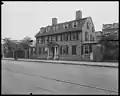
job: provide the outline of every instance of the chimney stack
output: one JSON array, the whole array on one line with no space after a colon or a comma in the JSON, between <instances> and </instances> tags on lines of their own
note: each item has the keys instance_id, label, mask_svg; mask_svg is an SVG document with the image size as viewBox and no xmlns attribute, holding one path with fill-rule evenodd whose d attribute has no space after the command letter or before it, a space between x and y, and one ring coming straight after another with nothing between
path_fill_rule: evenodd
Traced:
<instances>
[{"instance_id":1,"label":"chimney stack","mask_svg":"<svg viewBox=\"0 0 120 96\"><path fill-rule=\"evenodd\" d=\"M52 25L56 25L57 23L57 18L52 18Z\"/></svg>"},{"instance_id":2,"label":"chimney stack","mask_svg":"<svg viewBox=\"0 0 120 96\"><path fill-rule=\"evenodd\" d=\"M77 12L76 10L76 20L82 19L82 11L78 10Z\"/></svg>"}]
</instances>

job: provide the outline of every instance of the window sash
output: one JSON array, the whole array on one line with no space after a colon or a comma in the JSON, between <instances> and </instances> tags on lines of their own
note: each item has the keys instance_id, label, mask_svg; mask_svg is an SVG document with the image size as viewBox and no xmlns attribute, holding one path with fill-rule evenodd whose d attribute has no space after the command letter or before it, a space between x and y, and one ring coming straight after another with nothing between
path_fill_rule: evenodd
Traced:
<instances>
[{"instance_id":1,"label":"window sash","mask_svg":"<svg viewBox=\"0 0 120 96\"><path fill-rule=\"evenodd\" d=\"M89 54L89 45L84 45L84 54Z\"/></svg>"},{"instance_id":2,"label":"window sash","mask_svg":"<svg viewBox=\"0 0 120 96\"><path fill-rule=\"evenodd\" d=\"M73 28L75 28L77 27L78 23L77 22L73 22L72 25ZM75 27L75 26L76 26L76 27Z\"/></svg>"},{"instance_id":3,"label":"window sash","mask_svg":"<svg viewBox=\"0 0 120 96\"><path fill-rule=\"evenodd\" d=\"M76 55L76 45L73 45L72 48L72 55Z\"/></svg>"}]
</instances>

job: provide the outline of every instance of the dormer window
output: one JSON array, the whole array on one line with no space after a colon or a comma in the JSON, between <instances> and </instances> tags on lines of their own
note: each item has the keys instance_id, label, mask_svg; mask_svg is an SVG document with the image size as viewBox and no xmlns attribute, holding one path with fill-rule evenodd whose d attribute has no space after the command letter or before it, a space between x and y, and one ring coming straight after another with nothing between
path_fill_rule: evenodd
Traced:
<instances>
[{"instance_id":1,"label":"dormer window","mask_svg":"<svg viewBox=\"0 0 120 96\"><path fill-rule=\"evenodd\" d=\"M48 27L46 27L46 32L48 32Z\"/></svg>"},{"instance_id":2,"label":"dormer window","mask_svg":"<svg viewBox=\"0 0 120 96\"><path fill-rule=\"evenodd\" d=\"M73 22L72 25L73 28L76 28L77 26L77 22Z\"/></svg>"},{"instance_id":3,"label":"dormer window","mask_svg":"<svg viewBox=\"0 0 120 96\"><path fill-rule=\"evenodd\" d=\"M63 24L64 29L68 29L68 24Z\"/></svg>"},{"instance_id":4,"label":"dormer window","mask_svg":"<svg viewBox=\"0 0 120 96\"><path fill-rule=\"evenodd\" d=\"M48 31L50 31L50 29L52 28L48 27Z\"/></svg>"}]
</instances>

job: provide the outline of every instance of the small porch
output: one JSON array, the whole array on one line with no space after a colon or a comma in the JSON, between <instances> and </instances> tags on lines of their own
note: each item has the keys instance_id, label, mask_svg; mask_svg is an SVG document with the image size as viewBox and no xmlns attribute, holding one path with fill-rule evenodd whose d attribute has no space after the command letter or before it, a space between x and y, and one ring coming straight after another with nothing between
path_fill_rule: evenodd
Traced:
<instances>
[{"instance_id":1,"label":"small porch","mask_svg":"<svg viewBox=\"0 0 120 96\"><path fill-rule=\"evenodd\" d=\"M48 43L47 46L47 59L49 60L50 59L55 60L59 59L59 44L53 43Z\"/></svg>"}]
</instances>

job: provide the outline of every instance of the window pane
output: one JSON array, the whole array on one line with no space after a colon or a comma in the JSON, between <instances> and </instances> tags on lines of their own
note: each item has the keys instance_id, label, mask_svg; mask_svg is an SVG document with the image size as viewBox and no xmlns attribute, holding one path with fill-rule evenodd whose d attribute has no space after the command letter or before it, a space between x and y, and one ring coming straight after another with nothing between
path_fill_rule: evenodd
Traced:
<instances>
[{"instance_id":1,"label":"window pane","mask_svg":"<svg viewBox=\"0 0 120 96\"><path fill-rule=\"evenodd\" d=\"M89 39L89 37L88 32L85 32L85 41L88 41Z\"/></svg>"},{"instance_id":2,"label":"window pane","mask_svg":"<svg viewBox=\"0 0 120 96\"><path fill-rule=\"evenodd\" d=\"M89 46L87 45L85 45L84 49L85 47L85 54L89 54Z\"/></svg>"},{"instance_id":3,"label":"window pane","mask_svg":"<svg viewBox=\"0 0 120 96\"><path fill-rule=\"evenodd\" d=\"M76 45L73 45L72 48L72 55L76 55Z\"/></svg>"},{"instance_id":4,"label":"window pane","mask_svg":"<svg viewBox=\"0 0 120 96\"><path fill-rule=\"evenodd\" d=\"M87 29L89 29L89 22L87 22Z\"/></svg>"},{"instance_id":5,"label":"window pane","mask_svg":"<svg viewBox=\"0 0 120 96\"><path fill-rule=\"evenodd\" d=\"M39 48L39 54L41 54L41 48Z\"/></svg>"}]
</instances>

